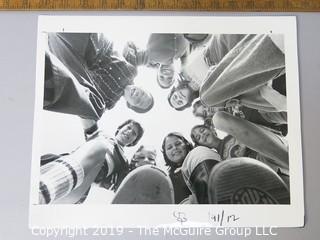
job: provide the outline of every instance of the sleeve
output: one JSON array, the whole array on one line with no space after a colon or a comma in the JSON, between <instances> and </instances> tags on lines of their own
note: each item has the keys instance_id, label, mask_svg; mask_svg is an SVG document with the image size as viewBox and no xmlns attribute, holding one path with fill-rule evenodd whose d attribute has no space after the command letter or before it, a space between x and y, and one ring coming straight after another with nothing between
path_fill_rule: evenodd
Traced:
<instances>
[{"instance_id":1,"label":"sleeve","mask_svg":"<svg viewBox=\"0 0 320 240\"><path fill-rule=\"evenodd\" d=\"M274 106L277 111L280 112L284 111L283 112L287 111L287 107L286 96L283 95L278 92L271 87L267 85L264 86L260 88L260 93L263 99L264 99L273 106Z\"/></svg>"},{"instance_id":2,"label":"sleeve","mask_svg":"<svg viewBox=\"0 0 320 240\"><path fill-rule=\"evenodd\" d=\"M76 73L74 74L55 56L51 52L46 52L45 63L45 73L44 96L44 109L57 112L77 115L83 118L98 120L103 114L105 107L103 99L98 91L96 91L93 85L81 76Z\"/></svg>"},{"instance_id":3,"label":"sleeve","mask_svg":"<svg viewBox=\"0 0 320 240\"><path fill-rule=\"evenodd\" d=\"M200 98L207 106L213 106L229 99L234 98L264 85L269 81L277 77L285 69L285 58L282 52L267 35L247 35L226 55L213 71L206 78L200 89Z\"/></svg>"},{"instance_id":4,"label":"sleeve","mask_svg":"<svg viewBox=\"0 0 320 240\"><path fill-rule=\"evenodd\" d=\"M246 93L238 97L242 105L247 107L250 108L265 112L286 112L287 110L286 97L278 92L271 87L266 85L263 86L258 88L252 91Z\"/></svg>"},{"instance_id":5,"label":"sleeve","mask_svg":"<svg viewBox=\"0 0 320 240\"><path fill-rule=\"evenodd\" d=\"M187 184L189 183L190 177L195 168L201 163L207 160L210 160L221 161L221 158L219 154L213 150L203 146L197 146L197 147L190 151L188 155L186 157L182 165L181 170L183 174L183 176Z\"/></svg>"},{"instance_id":6,"label":"sleeve","mask_svg":"<svg viewBox=\"0 0 320 240\"><path fill-rule=\"evenodd\" d=\"M237 45L237 43L241 41L245 36L246 35L236 34L215 34L217 35L213 35L213 37L210 43L206 49L204 54L206 61L208 64L210 66L218 64L223 58L233 47Z\"/></svg>"},{"instance_id":7,"label":"sleeve","mask_svg":"<svg viewBox=\"0 0 320 240\"><path fill-rule=\"evenodd\" d=\"M123 50L122 55L126 60L128 62L132 65L135 66L139 66L143 65L148 66L148 59L147 52L137 47L134 42L127 42Z\"/></svg>"},{"instance_id":8,"label":"sleeve","mask_svg":"<svg viewBox=\"0 0 320 240\"><path fill-rule=\"evenodd\" d=\"M108 56L112 54L113 52L113 42L107 38L104 34L100 33L92 33L88 42L88 44L86 48L85 56L84 56L86 63L89 67L93 65L95 62L99 55L104 56Z\"/></svg>"}]
</instances>

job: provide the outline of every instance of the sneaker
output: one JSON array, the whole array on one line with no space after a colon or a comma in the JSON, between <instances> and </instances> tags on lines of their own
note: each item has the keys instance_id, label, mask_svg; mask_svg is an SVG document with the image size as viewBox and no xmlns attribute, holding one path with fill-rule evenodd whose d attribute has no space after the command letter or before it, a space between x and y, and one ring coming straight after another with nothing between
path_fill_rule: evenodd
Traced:
<instances>
[{"instance_id":1,"label":"sneaker","mask_svg":"<svg viewBox=\"0 0 320 240\"><path fill-rule=\"evenodd\" d=\"M158 168L154 166L146 165L137 168L130 172L124 179L120 185L112 201L112 204L174 204L174 195L172 183L167 173Z\"/></svg>"},{"instance_id":2,"label":"sneaker","mask_svg":"<svg viewBox=\"0 0 320 240\"><path fill-rule=\"evenodd\" d=\"M208 186L209 203L214 204L290 204L290 193L287 186L277 173L268 166L254 159L242 157L243 158L235 158L224 161L216 165L210 174Z\"/></svg>"}]
</instances>

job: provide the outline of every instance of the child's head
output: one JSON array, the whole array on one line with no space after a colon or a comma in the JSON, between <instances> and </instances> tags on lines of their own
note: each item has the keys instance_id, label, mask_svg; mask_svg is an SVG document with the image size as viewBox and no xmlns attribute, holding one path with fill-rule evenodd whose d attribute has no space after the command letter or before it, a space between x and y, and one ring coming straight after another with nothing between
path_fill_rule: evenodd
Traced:
<instances>
[{"instance_id":1,"label":"child's head","mask_svg":"<svg viewBox=\"0 0 320 240\"><path fill-rule=\"evenodd\" d=\"M154 100L152 95L143 89L137 86L133 85L128 85L124 90L124 98L126 99L128 108L129 108L133 110L138 113L143 113L147 112L152 108L154 104Z\"/></svg>"},{"instance_id":2,"label":"child's head","mask_svg":"<svg viewBox=\"0 0 320 240\"><path fill-rule=\"evenodd\" d=\"M148 40L147 47L146 51L148 55L148 61L150 62L162 64L171 64L174 60L179 58L185 54L189 46L189 42L182 34L162 33L155 33L151 34Z\"/></svg>"},{"instance_id":3,"label":"child's head","mask_svg":"<svg viewBox=\"0 0 320 240\"><path fill-rule=\"evenodd\" d=\"M195 145L200 146L205 146L209 148L214 148L220 141L220 140L217 136L217 134L213 127L211 127L204 125L197 125L193 127L191 131L191 138L195 144Z\"/></svg>"},{"instance_id":4,"label":"child's head","mask_svg":"<svg viewBox=\"0 0 320 240\"><path fill-rule=\"evenodd\" d=\"M126 121L118 127L115 133L115 136L118 142L123 146L135 146L141 138L143 135L144 131L140 124L137 122L131 119L130 119Z\"/></svg>"},{"instance_id":5,"label":"child's head","mask_svg":"<svg viewBox=\"0 0 320 240\"><path fill-rule=\"evenodd\" d=\"M157 75L157 81L160 87L166 89L172 86L174 82L174 76L175 72L174 65L172 64L165 65L161 64L158 70Z\"/></svg>"},{"instance_id":6,"label":"child's head","mask_svg":"<svg viewBox=\"0 0 320 240\"><path fill-rule=\"evenodd\" d=\"M204 105L201 101L202 100L198 100L193 103L193 114L194 116L202 118L204 120L208 118L212 118L216 111L214 110L217 110L213 107L209 107Z\"/></svg>"},{"instance_id":7,"label":"child's head","mask_svg":"<svg viewBox=\"0 0 320 240\"><path fill-rule=\"evenodd\" d=\"M135 153L132 158L130 164L130 168L132 169L145 165L156 165L156 161L157 153L155 148L151 147L147 147L143 145L141 145Z\"/></svg>"},{"instance_id":8,"label":"child's head","mask_svg":"<svg viewBox=\"0 0 320 240\"><path fill-rule=\"evenodd\" d=\"M200 46L200 47L207 43L210 39L212 35L210 34L183 34L185 39L187 39L191 45L193 49L193 50L198 47Z\"/></svg>"},{"instance_id":9,"label":"child's head","mask_svg":"<svg viewBox=\"0 0 320 240\"><path fill-rule=\"evenodd\" d=\"M167 135L164 139L162 145L162 150L163 156L167 166L169 166L172 168L176 168L181 166L184 160L187 155L192 149L193 147L191 143L184 137L180 133L174 132L172 132Z\"/></svg>"},{"instance_id":10,"label":"child's head","mask_svg":"<svg viewBox=\"0 0 320 240\"><path fill-rule=\"evenodd\" d=\"M173 87L172 88L168 96L168 101L170 105L170 106L179 111L181 111L191 106L193 101L199 96L199 92L194 90L189 86L189 82L185 80L180 80L179 82L178 80L178 85Z\"/></svg>"}]
</instances>

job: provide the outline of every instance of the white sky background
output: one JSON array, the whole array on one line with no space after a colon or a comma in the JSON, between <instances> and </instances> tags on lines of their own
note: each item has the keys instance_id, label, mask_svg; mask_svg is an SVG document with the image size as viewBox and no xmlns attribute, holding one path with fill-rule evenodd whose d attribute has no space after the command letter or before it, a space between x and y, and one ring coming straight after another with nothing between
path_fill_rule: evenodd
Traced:
<instances>
[{"instance_id":1,"label":"white sky background","mask_svg":"<svg viewBox=\"0 0 320 240\"><path fill-rule=\"evenodd\" d=\"M169 132L176 131L182 133L185 137L191 141L190 136L190 130L194 125L203 123L200 119L195 118L192 114L192 107L182 111L177 111L170 107L166 97L171 89L163 89L158 86L156 79L156 69L149 68L142 66L138 68L138 76L134 79L135 84L142 87L151 92L155 101L154 107L149 112L142 114L137 113L127 108L125 101L122 97L114 108L105 112L99 122L99 127L109 135L113 136L118 126L128 119L133 119L139 122L145 130L144 135L136 146L125 148L125 153L129 161L134 153L140 145L154 146L157 150L157 165L162 168L165 165L161 151L161 147L163 139ZM83 129L80 120L77 116L52 112L43 110L42 113L42 119L41 154L52 153L58 154L72 151L84 142ZM121 55L124 44L128 41L132 41L139 47L144 49L150 34L148 33L127 36L125 32L120 31L117 33L105 33L106 36L114 42L114 47ZM175 65L179 68L179 62Z\"/></svg>"}]
</instances>

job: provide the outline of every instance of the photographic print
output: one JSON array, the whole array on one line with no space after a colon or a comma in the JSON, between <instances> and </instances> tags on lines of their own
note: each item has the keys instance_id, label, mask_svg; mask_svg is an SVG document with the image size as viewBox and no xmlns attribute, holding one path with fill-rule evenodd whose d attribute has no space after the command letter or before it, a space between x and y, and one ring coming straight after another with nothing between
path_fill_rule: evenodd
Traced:
<instances>
[{"instance_id":1,"label":"photographic print","mask_svg":"<svg viewBox=\"0 0 320 240\"><path fill-rule=\"evenodd\" d=\"M225 213L238 221L226 221L225 225L246 226L298 226L303 224L303 194L299 89L295 17L241 17L237 18L207 17L48 17L39 18L38 50L31 189L30 225L55 226L78 226L115 225L128 226L169 224L177 222L183 214L191 222L213 226L222 222L212 220L212 215ZM139 218L138 211L143 211L148 218ZM261 214L256 218L252 218L257 212Z\"/></svg>"}]
</instances>

